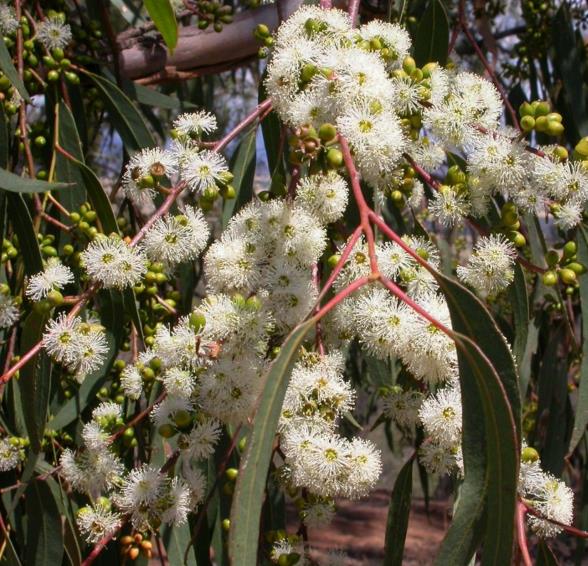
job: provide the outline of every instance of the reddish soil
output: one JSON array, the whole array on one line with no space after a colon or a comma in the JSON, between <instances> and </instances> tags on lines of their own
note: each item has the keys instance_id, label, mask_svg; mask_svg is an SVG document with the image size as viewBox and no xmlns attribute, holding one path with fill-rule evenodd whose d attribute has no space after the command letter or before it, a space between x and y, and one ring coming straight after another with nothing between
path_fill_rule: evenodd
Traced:
<instances>
[{"instance_id":1,"label":"reddish soil","mask_svg":"<svg viewBox=\"0 0 588 566\"><path fill-rule=\"evenodd\" d=\"M383 490L377 490L368 498L358 502L342 501L337 504L338 512L333 522L328 527L321 529L311 529L309 533L310 546L314 549L313 555L320 559L320 555L330 550L338 549L347 553L350 558L343 566L381 566L384 555L384 540L390 493ZM411 511L404 553L403 566L425 566L432 563L447 526L446 513L450 510L446 502L430 502L428 517L422 499L414 499Z\"/></svg>"}]
</instances>

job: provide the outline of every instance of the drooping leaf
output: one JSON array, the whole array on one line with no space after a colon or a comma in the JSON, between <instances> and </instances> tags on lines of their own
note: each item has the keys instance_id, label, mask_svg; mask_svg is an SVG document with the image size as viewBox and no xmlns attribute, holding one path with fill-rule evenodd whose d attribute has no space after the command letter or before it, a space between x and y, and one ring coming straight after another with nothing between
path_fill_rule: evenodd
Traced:
<instances>
[{"instance_id":1,"label":"drooping leaf","mask_svg":"<svg viewBox=\"0 0 588 566\"><path fill-rule=\"evenodd\" d=\"M0 167L0 189L15 193L29 193L42 193L51 190L56 190L69 188L73 185L66 183L52 183L36 179L26 177L22 177Z\"/></svg>"},{"instance_id":2,"label":"drooping leaf","mask_svg":"<svg viewBox=\"0 0 588 566\"><path fill-rule=\"evenodd\" d=\"M236 193L235 199L226 200L223 209L223 227L225 227L232 216L242 208L246 203L250 201L253 195L253 184L255 172L256 160L256 136L257 128L252 128L241 141L231 160L230 169L234 176L233 183Z\"/></svg>"},{"instance_id":3,"label":"drooping leaf","mask_svg":"<svg viewBox=\"0 0 588 566\"><path fill-rule=\"evenodd\" d=\"M51 385L51 376L52 364L45 351L41 351L27 364L21 369L18 384L25 424L32 448L36 452L40 451L46 422ZM29 314L24 322L21 340L21 351L23 355L41 340L48 316L34 311Z\"/></svg>"},{"instance_id":4,"label":"drooping leaf","mask_svg":"<svg viewBox=\"0 0 588 566\"><path fill-rule=\"evenodd\" d=\"M9 124L6 116L3 105L0 109L0 167L6 169L8 165L9 154L10 148L10 135Z\"/></svg>"},{"instance_id":5,"label":"drooping leaf","mask_svg":"<svg viewBox=\"0 0 588 566\"><path fill-rule=\"evenodd\" d=\"M580 293L580 297L582 308L582 347L583 357L580 372L580 377L573 429L568 450L569 455L573 452L585 433L588 422L588 277L579 277ZM588 260L588 233L585 227L581 226L578 232L578 249L577 251L578 259L584 266Z\"/></svg>"},{"instance_id":6,"label":"drooping leaf","mask_svg":"<svg viewBox=\"0 0 588 566\"><path fill-rule=\"evenodd\" d=\"M410 512L412 495L412 474L414 462L412 458L404 464L397 477L391 496L386 528L384 566L401 566L402 562Z\"/></svg>"},{"instance_id":7,"label":"drooping leaf","mask_svg":"<svg viewBox=\"0 0 588 566\"><path fill-rule=\"evenodd\" d=\"M187 557L187 561L184 561L185 550L190 543L191 537L190 529L188 524L173 526L166 526L163 532L162 537L170 564L181 564L187 566L199 566L193 553L188 553Z\"/></svg>"},{"instance_id":8,"label":"drooping leaf","mask_svg":"<svg viewBox=\"0 0 588 566\"><path fill-rule=\"evenodd\" d=\"M509 564L511 558L519 459L520 403L517 377L513 359L507 344L485 307L473 294L457 282L437 273L436 278L447 300L457 344L463 409L463 451L465 475L456 512L437 559L437 564L467 564L483 536L484 541L483 564Z\"/></svg>"},{"instance_id":9,"label":"drooping leaf","mask_svg":"<svg viewBox=\"0 0 588 566\"><path fill-rule=\"evenodd\" d=\"M78 209L87 199L85 181L78 166L57 150L56 154L56 178L61 181L73 184L72 188L60 195L60 201L67 210L73 211ZM55 119L55 127L57 131L59 145L80 162L84 162L84 155L74 116L66 104L62 102L56 106Z\"/></svg>"},{"instance_id":10,"label":"drooping leaf","mask_svg":"<svg viewBox=\"0 0 588 566\"><path fill-rule=\"evenodd\" d=\"M233 563L242 566L256 566L261 511L267 475L272 453L272 448L283 401L289 380L289 376L299 347L310 329L315 323L313 318L294 329L282 346L279 354L272 364L267 376L245 452L242 458L231 513L231 529L229 537L229 554Z\"/></svg>"},{"instance_id":11,"label":"drooping leaf","mask_svg":"<svg viewBox=\"0 0 588 566\"><path fill-rule=\"evenodd\" d=\"M18 91L24 100L28 102L30 101L30 97L14 65L10 54L7 48L3 38L0 38L0 68L12 84Z\"/></svg>"},{"instance_id":12,"label":"drooping leaf","mask_svg":"<svg viewBox=\"0 0 588 566\"><path fill-rule=\"evenodd\" d=\"M64 551L62 525L60 513L50 488L43 481L33 481L26 490L26 506L28 523L26 553L26 564L38 566L53 566L62 564Z\"/></svg>"},{"instance_id":13,"label":"drooping leaf","mask_svg":"<svg viewBox=\"0 0 588 566\"><path fill-rule=\"evenodd\" d=\"M544 540L540 540L538 545L537 554L537 558L534 566L558 566L559 562L557 560L552 550Z\"/></svg>"},{"instance_id":14,"label":"drooping leaf","mask_svg":"<svg viewBox=\"0 0 588 566\"><path fill-rule=\"evenodd\" d=\"M440 0L430 0L419 24L414 45L414 56L417 66L421 67L429 62L437 62L441 65L445 65L447 60L449 40L449 25L447 15L444 7Z\"/></svg>"},{"instance_id":15,"label":"drooping leaf","mask_svg":"<svg viewBox=\"0 0 588 566\"><path fill-rule=\"evenodd\" d=\"M197 108L197 105L187 101L183 101L178 98L163 93L153 88L150 88L132 81L123 80L123 85L126 93L134 100L142 104L153 107L173 110L183 108L188 109Z\"/></svg>"},{"instance_id":16,"label":"drooping leaf","mask_svg":"<svg viewBox=\"0 0 588 566\"><path fill-rule=\"evenodd\" d=\"M112 82L100 76L88 72L84 72L96 86L104 101L110 117L111 122L120 135L127 150L131 153L136 152L144 148L156 146L156 144L140 112L128 97Z\"/></svg>"},{"instance_id":17,"label":"drooping leaf","mask_svg":"<svg viewBox=\"0 0 588 566\"><path fill-rule=\"evenodd\" d=\"M515 274L513 283L509 288L509 296L513 307L514 333L513 354L520 368L520 366L523 360L529 331L529 302L526 283L524 273L520 265L517 262L514 267Z\"/></svg>"},{"instance_id":18,"label":"drooping leaf","mask_svg":"<svg viewBox=\"0 0 588 566\"><path fill-rule=\"evenodd\" d=\"M170 0L145 0L144 4L150 17L153 21L156 27L161 34L165 42L172 54L177 44L178 36L178 27L174 9L171 4Z\"/></svg>"}]
</instances>

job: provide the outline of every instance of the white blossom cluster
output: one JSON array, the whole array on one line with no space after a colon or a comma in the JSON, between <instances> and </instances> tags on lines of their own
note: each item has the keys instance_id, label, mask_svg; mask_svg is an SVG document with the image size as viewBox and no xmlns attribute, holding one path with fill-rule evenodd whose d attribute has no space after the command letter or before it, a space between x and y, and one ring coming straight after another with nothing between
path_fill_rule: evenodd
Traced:
<instances>
[{"instance_id":1,"label":"white blossom cluster","mask_svg":"<svg viewBox=\"0 0 588 566\"><path fill-rule=\"evenodd\" d=\"M175 140L170 148L152 148L144 149L131 157L123 176L122 185L122 193L134 203L140 205L151 203L157 192L157 188L165 178L176 184L185 183L190 190L200 195L215 196L221 187L226 186L232 179L226 160L220 153L201 147L201 136L215 131L217 127L216 118L207 112L200 111L179 116L174 123Z\"/></svg>"},{"instance_id":2,"label":"white blossom cluster","mask_svg":"<svg viewBox=\"0 0 588 566\"><path fill-rule=\"evenodd\" d=\"M74 489L91 497L96 502L80 509L78 516L78 526L89 542L94 543L116 532L125 516L129 517L136 530L148 530L165 523L178 525L186 522L188 514L201 500L204 494L204 480L202 474L197 470L190 474L187 480L179 476L171 477L156 467L145 464L126 473L122 460L111 450L112 434L123 424L120 405L105 401L94 410L91 421L85 424L82 433L84 447L76 455L69 449L64 450L60 459L61 472Z\"/></svg>"},{"instance_id":3,"label":"white blossom cluster","mask_svg":"<svg viewBox=\"0 0 588 566\"><path fill-rule=\"evenodd\" d=\"M334 351L324 356L307 352L293 369L283 405L280 422L281 445L286 460L280 471L280 476L289 489L305 489L309 494L300 515L307 526L317 526L330 522L335 512L333 497L343 497L353 499L367 495L373 488L381 473L381 459L379 451L370 441L359 438L348 440L337 433L336 427L339 420L354 407L355 391L343 378L345 358L340 352Z\"/></svg>"}]
</instances>

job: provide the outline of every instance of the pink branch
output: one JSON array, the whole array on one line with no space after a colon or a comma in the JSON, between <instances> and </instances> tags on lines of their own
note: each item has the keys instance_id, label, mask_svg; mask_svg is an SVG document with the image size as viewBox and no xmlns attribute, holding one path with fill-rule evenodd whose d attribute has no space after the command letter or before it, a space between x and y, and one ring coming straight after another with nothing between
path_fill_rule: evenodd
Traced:
<instances>
[{"instance_id":1,"label":"pink branch","mask_svg":"<svg viewBox=\"0 0 588 566\"><path fill-rule=\"evenodd\" d=\"M348 11L351 21L353 28L357 24L357 20L359 9L360 4L360 0L350 0L349 2Z\"/></svg>"},{"instance_id":2,"label":"pink branch","mask_svg":"<svg viewBox=\"0 0 588 566\"><path fill-rule=\"evenodd\" d=\"M314 314L312 318L316 321L320 320L322 318L338 304L358 289L374 280L373 278L363 277L356 280L338 293Z\"/></svg>"},{"instance_id":3,"label":"pink branch","mask_svg":"<svg viewBox=\"0 0 588 566\"><path fill-rule=\"evenodd\" d=\"M516 524L517 538L519 548L521 553L524 566L532 566L532 562L528 548L525 527L525 520L526 510L524 504L517 502Z\"/></svg>"},{"instance_id":4,"label":"pink branch","mask_svg":"<svg viewBox=\"0 0 588 566\"><path fill-rule=\"evenodd\" d=\"M271 110L272 104L271 100L267 99L256 107L256 109L243 120L230 132L213 146L214 151L220 151L227 146L229 142L237 136L251 124L255 122L257 118L263 119Z\"/></svg>"},{"instance_id":5,"label":"pink branch","mask_svg":"<svg viewBox=\"0 0 588 566\"><path fill-rule=\"evenodd\" d=\"M343 155L344 161L350 177L353 193L359 210L362 230L365 235L367 240L370 263L370 268L372 276L377 276L379 272L375 250L375 242L373 230L369 220L371 210L367 204L363 195L359 181L359 176L353 160L349 146L346 139L339 134L338 138Z\"/></svg>"}]
</instances>

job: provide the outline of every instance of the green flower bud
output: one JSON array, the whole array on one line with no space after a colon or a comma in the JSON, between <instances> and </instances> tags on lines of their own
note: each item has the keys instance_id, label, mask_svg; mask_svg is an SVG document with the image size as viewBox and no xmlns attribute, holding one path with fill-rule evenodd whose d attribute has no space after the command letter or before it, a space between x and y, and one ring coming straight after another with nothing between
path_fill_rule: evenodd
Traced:
<instances>
[{"instance_id":1,"label":"green flower bud","mask_svg":"<svg viewBox=\"0 0 588 566\"><path fill-rule=\"evenodd\" d=\"M558 281L558 277L556 272L552 271L548 271L543 274L542 279L543 284L547 286L552 286L556 285Z\"/></svg>"},{"instance_id":2,"label":"green flower bud","mask_svg":"<svg viewBox=\"0 0 588 566\"><path fill-rule=\"evenodd\" d=\"M59 72L55 70L50 70L47 74L47 80L50 82L55 82L59 80Z\"/></svg>"},{"instance_id":3,"label":"green flower bud","mask_svg":"<svg viewBox=\"0 0 588 566\"><path fill-rule=\"evenodd\" d=\"M569 285L574 283L578 280L577 279L576 273L572 270L567 268L564 268L559 271L559 276L564 284Z\"/></svg>"},{"instance_id":4,"label":"green flower bud","mask_svg":"<svg viewBox=\"0 0 588 566\"><path fill-rule=\"evenodd\" d=\"M549 267L553 267L558 264L560 259L559 254L556 250L550 250L545 254L545 258L546 262Z\"/></svg>"},{"instance_id":5,"label":"green flower bud","mask_svg":"<svg viewBox=\"0 0 588 566\"><path fill-rule=\"evenodd\" d=\"M577 246L575 242L573 241L568 241L564 246L563 250L563 254L565 258L570 258L577 254Z\"/></svg>"},{"instance_id":6,"label":"green flower bud","mask_svg":"<svg viewBox=\"0 0 588 566\"><path fill-rule=\"evenodd\" d=\"M565 129L563 125L563 124L560 123L555 121L548 121L547 127L546 128L546 132L548 135L556 137L562 135Z\"/></svg>"},{"instance_id":7,"label":"green flower bud","mask_svg":"<svg viewBox=\"0 0 588 566\"><path fill-rule=\"evenodd\" d=\"M546 116L550 113L551 108L548 102L544 101L535 101L531 104L533 104L535 110L534 114L536 117L539 116Z\"/></svg>"},{"instance_id":8,"label":"green flower bud","mask_svg":"<svg viewBox=\"0 0 588 566\"><path fill-rule=\"evenodd\" d=\"M571 270L577 275L581 275L586 272L586 268L581 264L577 262L570 262L566 267Z\"/></svg>"},{"instance_id":9,"label":"green flower bud","mask_svg":"<svg viewBox=\"0 0 588 566\"><path fill-rule=\"evenodd\" d=\"M525 463L531 463L539 461L539 455L536 449L528 446L522 450L521 455L521 460Z\"/></svg>"},{"instance_id":10,"label":"green flower bud","mask_svg":"<svg viewBox=\"0 0 588 566\"><path fill-rule=\"evenodd\" d=\"M234 482L237 478L239 471L238 469L234 468L228 468L225 472L226 477L229 481Z\"/></svg>"},{"instance_id":11,"label":"green flower bud","mask_svg":"<svg viewBox=\"0 0 588 566\"><path fill-rule=\"evenodd\" d=\"M529 116L530 117L534 117L535 113L535 109L531 104L527 102L523 102L520 106L519 109L519 113L521 117Z\"/></svg>"},{"instance_id":12,"label":"green flower bud","mask_svg":"<svg viewBox=\"0 0 588 566\"><path fill-rule=\"evenodd\" d=\"M417 68L415 59L407 55L403 62L402 69L409 75Z\"/></svg>"},{"instance_id":13,"label":"green flower bud","mask_svg":"<svg viewBox=\"0 0 588 566\"><path fill-rule=\"evenodd\" d=\"M326 123L321 125L320 129L319 127L318 135L322 142L328 142L332 140L336 137L337 133L335 126L329 123Z\"/></svg>"},{"instance_id":14,"label":"green flower bud","mask_svg":"<svg viewBox=\"0 0 588 566\"><path fill-rule=\"evenodd\" d=\"M538 132L542 132L543 133L547 131L547 128L549 124L549 122L546 117L547 116L540 116L536 118L535 123L535 128Z\"/></svg>"},{"instance_id":15,"label":"green flower bud","mask_svg":"<svg viewBox=\"0 0 588 566\"><path fill-rule=\"evenodd\" d=\"M565 161L567 160L569 155L567 150L564 146L558 145L554 150L554 155L561 161Z\"/></svg>"},{"instance_id":16,"label":"green flower bud","mask_svg":"<svg viewBox=\"0 0 588 566\"><path fill-rule=\"evenodd\" d=\"M53 290L48 293L47 298L47 299L52 306L55 307L59 306L63 304L64 300L63 296L60 291L56 290Z\"/></svg>"},{"instance_id":17,"label":"green flower bud","mask_svg":"<svg viewBox=\"0 0 588 566\"><path fill-rule=\"evenodd\" d=\"M226 518L222 520L222 529L226 532L228 532L230 529L230 524L231 526L230 519Z\"/></svg>"},{"instance_id":18,"label":"green flower bud","mask_svg":"<svg viewBox=\"0 0 588 566\"><path fill-rule=\"evenodd\" d=\"M574 149L575 153L583 158L588 158L588 136L585 136L577 143Z\"/></svg>"},{"instance_id":19,"label":"green flower bud","mask_svg":"<svg viewBox=\"0 0 588 566\"><path fill-rule=\"evenodd\" d=\"M330 148L327 152L326 157L327 162L330 168L337 168L341 166L344 161L342 152L338 149L334 148Z\"/></svg>"},{"instance_id":20,"label":"green flower bud","mask_svg":"<svg viewBox=\"0 0 588 566\"><path fill-rule=\"evenodd\" d=\"M330 268L334 268L337 264L341 258L340 254L332 254L327 260L327 264Z\"/></svg>"},{"instance_id":21,"label":"green flower bud","mask_svg":"<svg viewBox=\"0 0 588 566\"><path fill-rule=\"evenodd\" d=\"M521 118L520 123L521 127L524 132L529 132L533 130L535 126L535 120L532 116L526 115Z\"/></svg>"},{"instance_id":22,"label":"green flower bud","mask_svg":"<svg viewBox=\"0 0 588 566\"><path fill-rule=\"evenodd\" d=\"M166 438L170 438L174 436L177 432L177 430L170 424L162 424L158 429L159 434L163 437Z\"/></svg>"}]
</instances>

